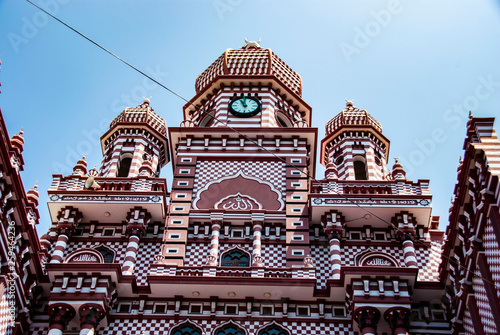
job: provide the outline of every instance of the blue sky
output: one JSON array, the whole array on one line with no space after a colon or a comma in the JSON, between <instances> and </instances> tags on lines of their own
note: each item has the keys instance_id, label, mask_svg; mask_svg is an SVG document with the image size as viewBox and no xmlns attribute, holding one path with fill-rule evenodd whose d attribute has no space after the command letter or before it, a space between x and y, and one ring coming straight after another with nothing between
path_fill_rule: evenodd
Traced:
<instances>
[{"instance_id":1,"label":"blue sky","mask_svg":"<svg viewBox=\"0 0 500 335\"><path fill-rule=\"evenodd\" d=\"M430 179L433 196L433 215L441 215L441 228L445 227L467 120L469 109L476 116L497 116L500 103L500 1L290 1L205 0L201 1L117 1L32 0L64 21L188 99L195 95L194 83L197 76L228 48L238 48L244 45L244 39L255 40L261 38L261 46L272 50L303 77L303 99L313 108L313 126L319 128L319 139L324 135L324 124L346 106L344 98L353 99L356 107L365 109L383 125L385 136L391 140L390 167L394 157L399 157L412 180ZM101 165L99 138L108 128L110 121L126 107L139 105L143 96L152 97L152 108L173 127L181 123L183 101L148 80L41 12L24 0L1 0L0 5L0 57L2 61L0 105L11 136L24 127L26 167L22 175L26 189L39 182L41 223L37 228L42 235L49 225L46 193L54 173L68 175L82 154L87 154L88 166ZM171 164L161 171L171 185ZM316 177L322 179L324 171L319 166Z\"/></svg>"}]
</instances>

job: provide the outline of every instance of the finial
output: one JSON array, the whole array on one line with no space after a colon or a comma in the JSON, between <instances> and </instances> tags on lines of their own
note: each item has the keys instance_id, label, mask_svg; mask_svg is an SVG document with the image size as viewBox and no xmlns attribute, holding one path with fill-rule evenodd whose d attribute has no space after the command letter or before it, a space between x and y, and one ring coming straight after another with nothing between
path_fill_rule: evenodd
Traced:
<instances>
[{"instance_id":1,"label":"finial","mask_svg":"<svg viewBox=\"0 0 500 335\"><path fill-rule=\"evenodd\" d=\"M151 101L151 98L153 97L145 98L147 97L143 97L143 103L145 103L149 105Z\"/></svg>"},{"instance_id":2,"label":"finial","mask_svg":"<svg viewBox=\"0 0 500 335\"><path fill-rule=\"evenodd\" d=\"M459 163L462 164L463 162L462 156L460 156L459 159Z\"/></svg>"},{"instance_id":3,"label":"finial","mask_svg":"<svg viewBox=\"0 0 500 335\"><path fill-rule=\"evenodd\" d=\"M351 100L345 99L346 103L346 107L352 107L353 105L353 103L354 99Z\"/></svg>"},{"instance_id":4,"label":"finial","mask_svg":"<svg viewBox=\"0 0 500 335\"><path fill-rule=\"evenodd\" d=\"M400 163L398 162L399 158L395 157L394 156L395 164Z\"/></svg>"},{"instance_id":5,"label":"finial","mask_svg":"<svg viewBox=\"0 0 500 335\"><path fill-rule=\"evenodd\" d=\"M36 191L38 187L38 181L36 181L34 187L33 187Z\"/></svg>"},{"instance_id":6,"label":"finial","mask_svg":"<svg viewBox=\"0 0 500 335\"><path fill-rule=\"evenodd\" d=\"M471 111L469 111L469 119L472 119L473 117L473 115Z\"/></svg>"},{"instance_id":7,"label":"finial","mask_svg":"<svg viewBox=\"0 0 500 335\"><path fill-rule=\"evenodd\" d=\"M253 47L254 48L260 48L260 45L259 45L261 41L261 39L260 37L258 41L248 41L246 37L245 38L246 47L249 48Z\"/></svg>"},{"instance_id":8,"label":"finial","mask_svg":"<svg viewBox=\"0 0 500 335\"><path fill-rule=\"evenodd\" d=\"M23 129L23 128L22 126L19 132L19 136L20 134L22 136L24 132Z\"/></svg>"}]
</instances>

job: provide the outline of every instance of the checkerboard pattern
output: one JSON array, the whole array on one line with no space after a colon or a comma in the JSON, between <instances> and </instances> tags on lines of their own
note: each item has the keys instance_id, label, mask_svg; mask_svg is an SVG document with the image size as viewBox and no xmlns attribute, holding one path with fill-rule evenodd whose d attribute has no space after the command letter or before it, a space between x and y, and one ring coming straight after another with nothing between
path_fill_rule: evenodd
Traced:
<instances>
[{"instance_id":1,"label":"checkerboard pattern","mask_svg":"<svg viewBox=\"0 0 500 335\"><path fill-rule=\"evenodd\" d=\"M147 285L147 276L151 264L154 260L155 255L159 254L161 250L161 243L140 243L137 255L136 264L134 269L134 273L137 278L137 283L139 286L143 285L143 286Z\"/></svg>"},{"instance_id":2,"label":"checkerboard pattern","mask_svg":"<svg viewBox=\"0 0 500 335\"><path fill-rule=\"evenodd\" d=\"M491 309L484 285L483 280L477 276L473 276L472 284L475 295L477 305L478 309L478 313L481 318L481 322L484 328L484 332L487 334L498 334L492 313L491 314ZM475 267L475 273L480 274L480 270L478 266Z\"/></svg>"},{"instance_id":3,"label":"checkerboard pattern","mask_svg":"<svg viewBox=\"0 0 500 335\"><path fill-rule=\"evenodd\" d=\"M263 263L264 267L286 267L286 246L279 244L261 244L261 255L263 258Z\"/></svg>"},{"instance_id":4,"label":"checkerboard pattern","mask_svg":"<svg viewBox=\"0 0 500 335\"><path fill-rule=\"evenodd\" d=\"M491 222L488 219L483 236L483 246L485 250L486 259L489 266L490 272L492 277L491 279L494 283L500 287L500 252L499 243L496 239ZM500 299L500 292L497 290L499 297Z\"/></svg>"},{"instance_id":5,"label":"checkerboard pattern","mask_svg":"<svg viewBox=\"0 0 500 335\"><path fill-rule=\"evenodd\" d=\"M37 326L32 325L28 333L30 335L44 335L48 334L49 330L49 326L48 324L44 326L40 326L40 324L35 325Z\"/></svg>"},{"instance_id":6,"label":"checkerboard pattern","mask_svg":"<svg viewBox=\"0 0 500 335\"><path fill-rule=\"evenodd\" d=\"M355 246L343 244L341 246L341 266L355 266L355 259L358 254L369 248L366 246L361 246L355 245ZM400 266L404 266L404 254L402 248L395 249L388 247L377 246L375 247L369 247L374 251L382 252L387 254L393 257L398 261Z\"/></svg>"},{"instance_id":7,"label":"checkerboard pattern","mask_svg":"<svg viewBox=\"0 0 500 335\"><path fill-rule=\"evenodd\" d=\"M466 309L464 315L464 327L466 334L475 334L475 331L471 316L469 309Z\"/></svg>"},{"instance_id":8,"label":"checkerboard pattern","mask_svg":"<svg viewBox=\"0 0 500 335\"><path fill-rule=\"evenodd\" d=\"M326 289L326 280L330 277L331 273L331 267L329 259L330 255L329 254L329 250L328 246L324 245L311 245L311 256L314 260L314 264L316 268L316 279L317 277L316 286L319 289Z\"/></svg>"},{"instance_id":9,"label":"checkerboard pattern","mask_svg":"<svg viewBox=\"0 0 500 335\"><path fill-rule=\"evenodd\" d=\"M127 241L119 242L112 242L104 243L92 241L82 242L81 241L76 243L72 242L69 243L65 251L64 256L65 257L75 250L83 249L88 248L93 248L98 246L103 245L111 249L115 252L115 258L114 262L123 263L125 256L127 244Z\"/></svg>"},{"instance_id":10,"label":"checkerboard pattern","mask_svg":"<svg viewBox=\"0 0 500 335\"><path fill-rule=\"evenodd\" d=\"M441 262L441 252L442 244L439 242L435 242L433 241L430 248L424 247L420 248L416 248L416 255L418 267L419 268L418 279L420 281L438 281L439 275L439 266Z\"/></svg>"},{"instance_id":11,"label":"checkerboard pattern","mask_svg":"<svg viewBox=\"0 0 500 335\"><path fill-rule=\"evenodd\" d=\"M9 325L9 323L13 320L11 319L11 315L9 312L9 306L7 298L7 294L6 296L5 291L6 288L3 283L0 286L1 299L0 302L0 334L3 335L11 335L12 333L12 329Z\"/></svg>"},{"instance_id":12,"label":"checkerboard pattern","mask_svg":"<svg viewBox=\"0 0 500 335\"><path fill-rule=\"evenodd\" d=\"M203 243L191 243L186 247L186 251L184 263L185 266L201 266L205 264L209 249L209 244Z\"/></svg>"},{"instance_id":13,"label":"checkerboard pattern","mask_svg":"<svg viewBox=\"0 0 500 335\"><path fill-rule=\"evenodd\" d=\"M193 193L193 199L197 191L205 186L209 182L223 177L235 175L241 170L246 175L256 177L264 181L270 182L276 190L284 192L286 186L285 182L284 163L282 162L254 161L201 161L197 163L195 183Z\"/></svg>"},{"instance_id":14,"label":"checkerboard pattern","mask_svg":"<svg viewBox=\"0 0 500 335\"><path fill-rule=\"evenodd\" d=\"M146 335L156 335L165 334L184 320L176 322L169 317L164 319L144 320L133 319L115 320L110 323L107 329L98 332L103 335L113 335L140 334L144 331ZM354 335L350 323L335 323L333 324L309 322L284 322L280 325L289 330L291 334L296 334L321 335L325 334L348 335ZM224 320L201 320L192 323L202 328L205 333L212 334L215 329L228 321ZM260 321L248 321L238 322L237 324L244 328L250 333L256 334L259 330L272 322L272 320L266 321L258 320Z\"/></svg>"}]
</instances>

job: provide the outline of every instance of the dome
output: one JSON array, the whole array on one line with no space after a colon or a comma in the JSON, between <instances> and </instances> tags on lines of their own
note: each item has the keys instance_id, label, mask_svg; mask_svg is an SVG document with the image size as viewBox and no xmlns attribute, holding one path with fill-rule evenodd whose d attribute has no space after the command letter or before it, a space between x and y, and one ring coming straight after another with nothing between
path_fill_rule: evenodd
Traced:
<instances>
[{"instance_id":1,"label":"dome","mask_svg":"<svg viewBox=\"0 0 500 335\"><path fill-rule=\"evenodd\" d=\"M195 84L197 94L214 82L218 77L225 76L250 76L254 77L263 76L273 76L285 86L299 96L301 96L302 90L302 80L299 74L294 71L287 65L270 49L264 49L259 46L258 42L252 41L246 41L247 45L237 50L232 49L228 49L202 73L198 77Z\"/></svg>"},{"instance_id":2,"label":"dome","mask_svg":"<svg viewBox=\"0 0 500 335\"><path fill-rule=\"evenodd\" d=\"M361 110L353 106L353 102L346 100L346 108L333 118L327 122L325 131L327 136L333 133L338 129L343 126L371 126L377 130L382 134L382 128L381 124L377 121L365 110Z\"/></svg>"}]
</instances>

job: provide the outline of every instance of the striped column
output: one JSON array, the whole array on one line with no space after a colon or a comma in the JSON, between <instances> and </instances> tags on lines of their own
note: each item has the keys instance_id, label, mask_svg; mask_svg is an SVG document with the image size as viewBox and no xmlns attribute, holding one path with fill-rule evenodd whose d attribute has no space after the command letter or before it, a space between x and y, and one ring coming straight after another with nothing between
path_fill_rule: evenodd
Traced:
<instances>
[{"instance_id":1,"label":"striped column","mask_svg":"<svg viewBox=\"0 0 500 335\"><path fill-rule=\"evenodd\" d=\"M261 235L262 229L263 227L262 222L254 222L253 229L253 243L252 262L252 266L262 266L261 247Z\"/></svg>"},{"instance_id":2,"label":"striped column","mask_svg":"<svg viewBox=\"0 0 500 335\"><path fill-rule=\"evenodd\" d=\"M139 247L140 237L144 232L152 216L144 209L140 207L135 207L128 213L127 218L127 222L128 224L127 229L129 237L125 258L122 267L122 275L132 275L136 262L137 255L137 251Z\"/></svg>"},{"instance_id":3,"label":"striped column","mask_svg":"<svg viewBox=\"0 0 500 335\"><path fill-rule=\"evenodd\" d=\"M59 236L54 249L50 263L62 263L64 256L65 251L70 237L80 222L82 218L82 213L76 209L72 207L66 207L59 211L57 218L59 219L57 225Z\"/></svg>"},{"instance_id":4,"label":"striped column","mask_svg":"<svg viewBox=\"0 0 500 335\"><path fill-rule=\"evenodd\" d=\"M416 268L418 267L415 250L413 240L412 242L411 235L407 232L404 236L403 246L404 256L406 266L412 268Z\"/></svg>"},{"instance_id":5,"label":"striped column","mask_svg":"<svg viewBox=\"0 0 500 335\"><path fill-rule=\"evenodd\" d=\"M216 266L218 262L219 243L219 239L220 231L222 224L222 222L218 220L214 220L213 222L212 220L212 232L210 248L209 254L207 258L207 264L212 266Z\"/></svg>"},{"instance_id":6,"label":"striped column","mask_svg":"<svg viewBox=\"0 0 500 335\"><path fill-rule=\"evenodd\" d=\"M56 304L49 306L48 310L49 318L49 330L48 335L62 335L68 324L75 315L75 310L70 305L64 304Z\"/></svg>"},{"instance_id":7,"label":"striped column","mask_svg":"<svg viewBox=\"0 0 500 335\"><path fill-rule=\"evenodd\" d=\"M94 335L99 324L101 320L105 317L105 313L101 306L85 304L81 306L79 311L80 317L80 325L81 329L79 335Z\"/></svg>"},{"instance_id":8,"label":"striped column","mask_svg":"<svg viewBox=\"0 0 500 335\"><path fill-rule=\"evenodd\" d=\"M335 231L331 233L331 237L329 242L330 252L330 260L332 272L331 277L333 279L340 279L341 267L341 256L340 243L339 232Z\"/></svg>"},{"instance_id":9,"label":"striped column","mask_svg":"<svg viewBox=\"0 0 500 335\"><path fill-rule=\"evenodd\" d=\"M354 315L354 319L358 325L362 335L377 335L377 330L376 332L378 322L380 319L380 312L376 308L370 307L363 307L355 311Z\"/></svg>"},{"instance_id":10,"label":"striped column","mask_svg":"<svg viewBox=\"0 0 500 335\"><path fill-rule=\"evenodd\" d=\"M139 175L139 170L141 166L142 166L145 149L144 145L139 143L136 146L133 153L133 156L129 172L129 177L135 177Z\"/></svg>"}]
</instances>

